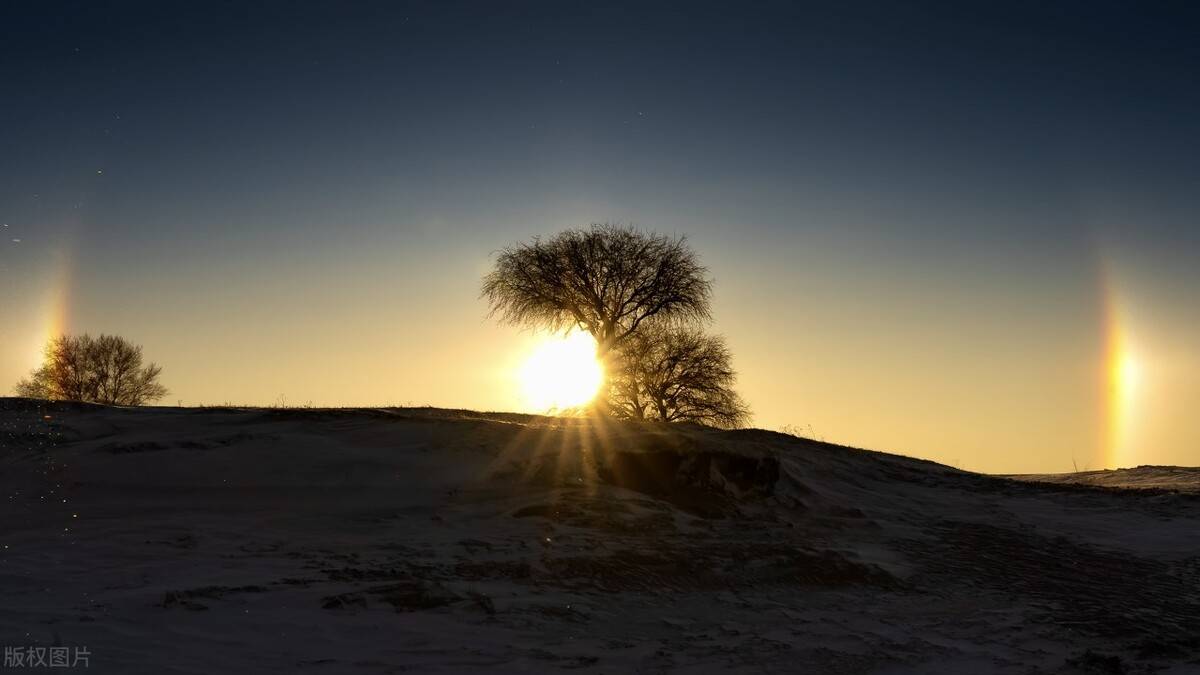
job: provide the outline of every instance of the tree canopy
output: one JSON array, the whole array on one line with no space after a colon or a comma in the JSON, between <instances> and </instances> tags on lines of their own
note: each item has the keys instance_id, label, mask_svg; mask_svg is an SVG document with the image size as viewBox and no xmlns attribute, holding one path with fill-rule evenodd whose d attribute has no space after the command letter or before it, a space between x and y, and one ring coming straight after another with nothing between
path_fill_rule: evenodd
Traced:
<instances>
[{"instance_id":1,"label":"tree canopy","mask_svg":"<svg viewBox=\"0 0 1200 675\"><path fill-rule=\"evenodd\" d=\"M63 400L134 406L142 405L163 398L169 391L157 381L162 369L153 363L144 366L142 348L119 336L101 335L96 338L84 334L79 336L61 336L51 339L45 349L45 362L27 377L16 384L15 393L20 396L52 400Z\"/></svg>"},{"instance_id":2,"label":"tree canopy","mask_svg":"<svg viewBox=\"0 0 1200 675\"><path fill-rule=\"evenodd\" d=\"M491 315L513 324L559 330L578 326L596 339L601 357L639 330L645 322L680 323L708 318L711 286L708 274L684 238L645 233L632 227L594 224L588 228L567 230L548 238L537 238L500 250L493 271L484 277L482 295L489 302Z\"/></svg>"},{"instance_id":3,"label":"tree canopy","mask_svg":"<svg viewBox=\"0 0 1200 675\"><path fill-rule=\"evenodd\" d=\"M736 375L730 364L731 355L722 338L705 334L695 328L678 328L654 324L648 326L621 345L610 369L609 408L615 415L628 418L667 421L689 421L730 428L744 426L749 418L749 409L732 388Z\"/></svg>"}]
</instances>

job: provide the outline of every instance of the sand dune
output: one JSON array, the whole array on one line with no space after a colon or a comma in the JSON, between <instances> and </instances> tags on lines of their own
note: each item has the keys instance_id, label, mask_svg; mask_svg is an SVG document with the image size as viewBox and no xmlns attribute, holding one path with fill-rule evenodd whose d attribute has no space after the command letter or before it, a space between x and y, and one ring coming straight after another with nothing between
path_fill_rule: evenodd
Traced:
<instances>
[{"instance_id":1,"label":"sand dune","mask_svg":"<svg viewBox=\"0 0 1200 675\"><path fill-rule=\"evenodd\" d=\"M819 443L764 431L724 431L426 409L355 410L115 408L0 399L0 597L0 643L30 647L87 647L90 671L123 673L492 671L925 673L1196 672L1200 664L1200 500L1194 469L1150 468L1094 475L989 477L909 458Z\"/></svg>"}]
</instances>

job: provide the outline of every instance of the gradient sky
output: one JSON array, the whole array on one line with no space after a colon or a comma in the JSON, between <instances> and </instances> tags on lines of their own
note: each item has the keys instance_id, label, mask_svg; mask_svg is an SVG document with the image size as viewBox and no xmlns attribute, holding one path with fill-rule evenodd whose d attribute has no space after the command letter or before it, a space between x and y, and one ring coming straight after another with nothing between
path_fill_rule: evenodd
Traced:
<instances>
[{"instance_id":1,"label":"gradient sky","mask_svg":"<svg viewBox=\"0 0 1200 675\"><path fill-rule=\"evenodd\" d=\"M757 427L793 425L827 440L921 456L977 471L1036 472L1146 464L1200 464L1200 18L1192 2L966 3L574 3L6 3L0 11L0 382L4 389L38 363L41 342L55 330L121 333L163 366L170 404L430 405L490 409L517 408L512 372L536 337L488 321L477 290L493 251L515 241L598 220L688 235L716 279L714 330L727 336Z\"/></svg>"}]
</instances>

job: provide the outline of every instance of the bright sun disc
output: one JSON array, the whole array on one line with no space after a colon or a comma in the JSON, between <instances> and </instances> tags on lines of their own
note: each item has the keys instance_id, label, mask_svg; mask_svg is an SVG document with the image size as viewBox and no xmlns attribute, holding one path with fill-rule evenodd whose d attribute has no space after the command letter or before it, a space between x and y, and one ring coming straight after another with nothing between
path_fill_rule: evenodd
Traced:
<instances>
[{"instance_id":1,"label":"bright sun disc","mask_svg":"<svg viewBox=\"0 0 1200 675\"><path fill-rule=\"evenodd\" d=\"M525 403L529 408L538 412L574 408L587 404L595 397L603 381L603 370L596 357L596 345L594 339L586 333L575 332L564 337L552 337L542 342L522 365L518 374Z\"/></svg>"}]
</instances>

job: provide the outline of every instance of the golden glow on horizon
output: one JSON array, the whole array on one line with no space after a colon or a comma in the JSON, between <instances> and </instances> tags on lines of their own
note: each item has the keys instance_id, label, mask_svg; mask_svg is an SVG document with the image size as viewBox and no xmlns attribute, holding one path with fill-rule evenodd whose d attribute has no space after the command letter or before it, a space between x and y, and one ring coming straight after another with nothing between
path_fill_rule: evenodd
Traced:
<instances>
[{"instance_id":1,"label":"golden glow on horizon","mask_svg":"<svg viewBox=\"0 0 1200 675\"><path fill-rule=\"evenodd\" d=\"M1088 278L1078 280L1070 296L1031 297L1027 314L1014 321L968 306L953 316L921 312L921 295L912 294L912 314L883 319L864 312L867 300L840 303L841 291L832 283L814 297L814 318L771 312L741 301L755 296L757 280L734 286L715 332L729 333L740 375L737 386L755 408L754 426L771 429L812 424L813 434L839 443L912 454L974 470L1007 473L1070 471L1075 462L1080 470L1152 464L1196 464L1197 430L1186 404L1196 397L1200 360L1186 341L1197 333L1181 319L1167 325L1135 268L1122 268L1118 254L1099 251ZM30 255L27 292L15 297L0 353L0 396L41 363L46 339L67 332L118 332L145 346L148 359L164 364L164 382L174 393L162 403L273 405L282 400L333 406L415 405L547 413L587 404L603 384L590 337L523 332L480 319L485 308L469 300L471 268L462 285L437 290L435 313L415 328L397 322L363 330L387 295L373 286L324 284L315 299L274 287L251 286L219 303L204 289L216 283L208 268L150 285L124 285L133 275L101 279L69 235ZM995 336L997 349L981 356L978 335ZM291 285L308 283L300 271L278 271ZM417 285L429 271L423 269L400 278ZM966 329L946 332L937 321L943 318ZM332 361L330 348L353 343Z\"/></svg>"},{"instance_id":2,"label":"golden glow on horizon","mask_svg":"<svg viewBox=\"0 0 1200 675\"><path fill-rule=\"evenodd\" d=\"M543 412L560 411L588 404L596 395L603 381L603 369L596 357L596 345L594 339L586 333L575 332L564 336L552 336L539 343L518 370L518 375L523 403L530 411Z\"/></svg>"}]
</instances>

